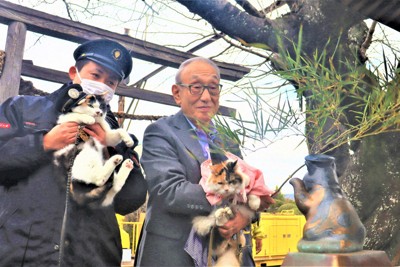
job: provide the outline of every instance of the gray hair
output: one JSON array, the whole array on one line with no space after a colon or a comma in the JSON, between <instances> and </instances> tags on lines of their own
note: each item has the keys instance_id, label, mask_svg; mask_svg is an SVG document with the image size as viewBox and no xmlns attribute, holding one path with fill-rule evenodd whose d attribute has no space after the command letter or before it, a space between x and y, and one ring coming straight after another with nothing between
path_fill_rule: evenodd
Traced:
<instances>
[{"instance_id":1,"label":"gray hair","mask_svg":"<svg viewBox=\"0 0 400 267\"><path fill-rule=\"evenodd\" d=\"M218 66L211 60L207 58L201 57L195 57L188 59L181 63L175 77L175 83L181 83L181 77L180 77L183 70L186 67L191 63L199 61L204 62L215 68L217 75L218 79L220 79L220 70Z\"/></svg>"}]
</instances>

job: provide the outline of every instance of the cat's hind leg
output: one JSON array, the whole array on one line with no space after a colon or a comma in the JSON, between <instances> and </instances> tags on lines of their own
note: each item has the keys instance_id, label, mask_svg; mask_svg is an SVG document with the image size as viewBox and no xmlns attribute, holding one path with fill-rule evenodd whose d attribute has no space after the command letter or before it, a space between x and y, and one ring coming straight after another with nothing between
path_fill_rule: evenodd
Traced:
<instances>
[{"instance_id":1,"label":"cat's hind leg","mask_svg":"<svg viewBox=\"0 0 400 267\"><path fill-rule=\"evenodd\" d=\"M107 181L114 171L117 165L118 165L122 162L123 158L121 155L114 155L107 160L103 166L99 171L96 176L96 180L94 182L95 185L100 186L104 185Z\"/></svg>"},{"instance_id":2,"label":"cat's hind leg","mask_svg":"<svg viewBox=\"0 0 400 267\"><path fill-rule=\"evenodd\" d=\"M128 159L126 159L122 164L120 170L118 171L119 172L114 174L113 185L112 187L107 194L103 202L102 201L102 206L106 206L110 205L113 201L116 194L121 190L127 179L131 171L134 167L132 160Z\"/></svg>"},{"instance_id":3,"label":"cat's hind leg","mask_svg":"<svg viewBox=\"0 0 400 267\"><path fill-rule=\"evenodd\" d=\"M257 211L259 208L261 204L261 200L260 197L252 194L249 194L248 197L248 204L249 206L252 210Z\"/></svg>"},{"instance_id":4,"label":"cat's hind leg","mask_svg":"<svg viewBox=\"0 0 400 267\"><path fill-rule=\"evenodd\" d=\"M204 236L208 234L211 230L214 225L215 227L215 220L214 213L213 213L208 216L198 216L194 217L192 222L195 232L201 236Z\"/></svg>"}]
</instances>

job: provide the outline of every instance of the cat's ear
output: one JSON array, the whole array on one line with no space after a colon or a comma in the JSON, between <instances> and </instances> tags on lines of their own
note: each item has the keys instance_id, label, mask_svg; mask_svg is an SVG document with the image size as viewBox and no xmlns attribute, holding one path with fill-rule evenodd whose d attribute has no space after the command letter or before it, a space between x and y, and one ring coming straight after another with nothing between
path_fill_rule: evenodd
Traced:
<instances>
[{"instance_id":1,"label":"cat's ear","mask_svg":"<svg viewBox=\"0 0 400 267\"><path fill-rule=\"evenodd\" d=\"M82 105L84 103L89 101L95 97L94 95L90 94L88 95L87 95L83 97L80 99L79 100L77 103L77 105Z\"/></svg>"},{"instance_id":2,"label":"cat's ear","mask_svg":"<svg viewBox=\"0 0 400 267\"><path fill-rule=\"evenodd\" d=\"M82 98L82 100L81 98L77 104L80 105L84 103L85 101L86 103L86 98Z\"/></svg>"},{"instance_id":3,"label":"cat's ear","mask_svg":"<svg viewBox=\"0 0 400 267\"><path fill-rule=\"evenodd\" d=\"M106 95L110 92L106 91L98 95L104 98L105 96Z\"/></svg>"},{"instance_id":4,"label":"cat's ear","mask_svg":"<svg viewBox=\"0 0 400 267\"><path fill-rule=\"evenodd\" d=\"M237 166L238 160L235 160L233 163L233 167L236 167Z\"/></svg>"},{"instance_id":5,"label":"cat's ear","mask_svg":"<svg viewBox=\"0 0 400 267\"><path fill-rule=\"evenodd\" d=\"M229 164L231 169L234 170L235 170L236 166L237 166L238 160L234 160L236 161L230 161Z\"/></svg>"}]
</instances>

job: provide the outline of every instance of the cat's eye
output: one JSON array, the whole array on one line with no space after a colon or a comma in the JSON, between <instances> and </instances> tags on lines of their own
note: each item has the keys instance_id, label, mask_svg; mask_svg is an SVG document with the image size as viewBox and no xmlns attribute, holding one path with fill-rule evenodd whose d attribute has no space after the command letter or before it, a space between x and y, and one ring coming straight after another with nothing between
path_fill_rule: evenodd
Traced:
<instances>
[{"instance_id":1,"label":"cat's eye","mask_svg":"<svg viewBox=\"0 0 400 267\"><path fill-rule=\"evenodd\" d=\"M221 174L226 170L222 169L217 173L218 177L219 175L223 175Z\"/></svg>"}]
</instances>

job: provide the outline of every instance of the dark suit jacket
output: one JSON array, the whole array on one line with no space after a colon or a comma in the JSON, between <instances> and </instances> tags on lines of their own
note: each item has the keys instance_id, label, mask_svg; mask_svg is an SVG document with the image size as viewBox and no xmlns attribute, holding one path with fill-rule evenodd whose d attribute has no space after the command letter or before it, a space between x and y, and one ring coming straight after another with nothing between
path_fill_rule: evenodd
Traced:
<instances>
[{"instance_id":1,"label":"dark suit jacket","mask_svg":"<svg viewBox=\"0 0 400 267\"><path fill-rule=\"evenodd\" d=\"M141 241L139 245L139 252L136 266L194 266L193 261L184 250L184 245L190 233L192 217L200 215L205 215L211 213L211 207L199 182L201 177L200 165L205 159L196 134L181 111L174 115L161 119L149 126L145 132L143 144L143 152L141 161L148 184L149 196L145 223ZM239 152L239 147L232 145L236 148L233 152Z\"/></svg>"},{"instance_id":2,"label":"dark suit jacket","mask_svg":"<svg viewBox=\"0 0 400 267\"><path fill-rule=\"evenodd\" d=\"M60 89L45 97L29 96L18 96L10 98L0 105L0 122L8 127L0 127L0 266L58 266L60 247L60 237L66 200L66 173L59 174L53 163L53 152L43 151L43 135L56 125L61 106L69 99L67 92L72 87L76 89L76 85L69 84L65 85ZM128 180L116 197L113 205L99 209L90 209L85 206L76 206L70 201L66 230L64 266L119 266L122 258L122 248L118 224L115 216L115 212L126 214L138 209L146 200L146 183L139 168L135 168L130 174ZM108 116L110 126L115 128L119 125L110 110ZM125 152L131 156L123 147L117 146L117 152Z\"/></svg>"}]
</instances>

